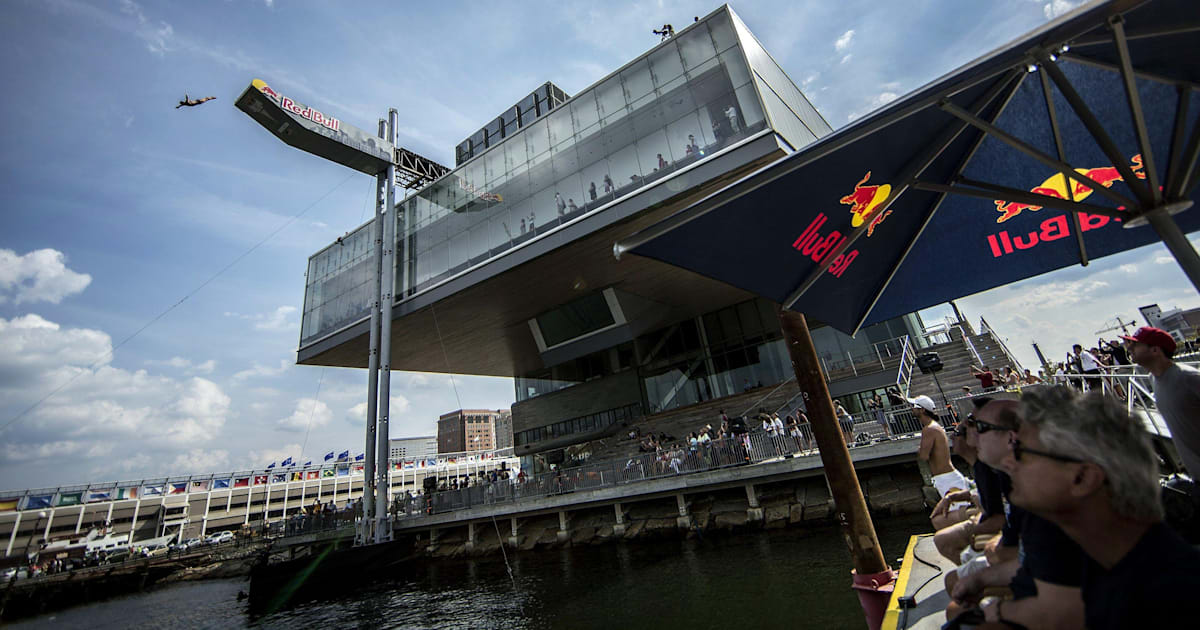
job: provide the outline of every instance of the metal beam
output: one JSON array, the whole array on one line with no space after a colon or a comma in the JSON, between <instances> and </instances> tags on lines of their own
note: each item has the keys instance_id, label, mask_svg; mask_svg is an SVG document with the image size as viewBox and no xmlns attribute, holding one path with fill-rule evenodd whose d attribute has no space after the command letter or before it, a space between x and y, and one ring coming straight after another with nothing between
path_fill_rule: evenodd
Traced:
<instances>
[{"instance_id":1,"label":"metal beam","mask_svg":"<svg viewBox=\"0 0 1200 630\"><path fill-rule=\"evenodd\" d=\"M1114 72L1120 72L1120 67L1111 63L1074 53L1065 53L1059 56L1059 59ZM1134 75L1141 78L1172 85L1183 85L1193 89L1200 89L1200 84L1180 78L1168 76L1142 70L1134 70Z\"/></svg>"},{"instance_id":2,"label":"metal beam","mask_svg":"<svg viewBox=\"0 0 1200 630\"><path fill-rule=\"evenodd\" d=\"M1174 184L1168 183L1168 194L1170 199L1182 199L1196 186L1196 177L1200 175L1200 169L1197 168L1197 164L1200 159L1200 122L1198 122L1193 129L1191 136L1186 147L1180 157L1180 169Z\"/></svg>"},{"instance_id":3,"label":"metal beam","mask_svg":"<svg viewBox=\"0 0 1200 630\"><path fill-rule=\"evenodd\" d=\"M950 102L946 101L942 106L944 110L953 115L968 121L974 126L981 129L997 139L1053 169L1064 172L1070 172L1072 179L1086 184L1094 191L1128 208L1140 206L1138 202L1106 187L1087 176L1081 174L1073 167L1067 163L1049 156L1025 142L989 123L980 119Z\"/></svg>"},{"instance_id":4,"label":"metal beam","mask_svg":"<svg viewBox=\"0 0 1200 630\"><path fill-rule=\"evenodd\" d=\"M1057 113L1054 105L1051 87L1046 73L1038 73L1043 92L1049 120L1054 138L1058 159L1067 162L1060 127L1058 123ZM1079 251L1081 266L1087 266L1089 262L1082 232L1077 213L1071 212L1069 215ZM1069 184L1069 173L1062 172L1068 200L1074 202L1074 185Z\"/></svg>"},{"instance_id":5,"label":"metal beam","mask_svg":"<svg viewBox=\"0 0 1200 630\"><path fill-rule=\"evenodd\" d=\"M1200 31L1200 24L1185 24L1180 26L1165 27L1154 29L1148 29L1129 34L1126 37L1127 41L1196 32ZM1071 43L1071 47L1076 48L1101 45L1111 43L1111 39L1099 37L1095 38L1079 40Z\"/></svg>"},{"instance_id":6,"label":"metal beam","mask_svg":"<svg viewBox=\"0 0 1200 630\"><path fill-rule=\"evenodd\" d=\"M899 258L877 290L852 331L852 337L860 329L907 257L911 252L948 195L943 192L934 203L929 212ZM1012 81L1012 87L1004 97L1002 102L991 119L993 123L1003 112L1024 81L1024 76L1019 76L1016 81ZM986 138L986 134L980 134L974 144L957 166L954 171L956 175L961 173L977 152Z\"/></svg>"},{"instance_id":7,"label":"metal beam","mask_svg":"<svg viewBox=\"0 0 1200 630\"><path fill-rule=\"evenodd\" d=\"M1167 175L1163 184L1168 199L1176 197L1172 194L1182 179L1186 179L1186 170L1181 168L1181 163L1185 154L1185 138L1190 100L1190 91L1180 84L1176 88L1178 93L1175 118L1173 123ZM1200 124L1196 128L1200 132Z\"/></svg>"},{"instance_id":8,"label":"metal beam","mask_svg":"<svg viewBox=\"0 0 1200 630\"><path fill-rule=\"evenodd\" d=\"M1123 16L1118 15L1110 18L1109 23L1120 62L1121 75L1133 123L1142 157L1142 162L1146 177L1146 184L1155 207L1162 203L1162 192L1159 186L1159 179L1148 131L1125 36ZM1132 180L1126 180L1128 184L1132 184Z\"/></svg>"},{"instance_id":9,"label":"metal beam","mask_svg":"<svg viewBox=\"0 0 1200 630\"><path fill-rule=\"evenodd\" d=\"M1104 153L1113 162L1112 166L1121 174L1124 181L1146 208L1154 207L1154 198L1146 186L1138 184L1136 177L1127 163L1128 159L1122 154L1101 123L1074 88L1069 80L1055 62L1049 60L1049 56L1043 53L1042 62L1039 67L1044 71L1048 72L1062 94ZM1122 204L1128 207L1138 204ZM1092 190L1097 190L1094 185Z\"/></svg>"},{"instance_id":10,"label":"metal beam","mask_svg":"<svg viewBox=\"0 0 1200 630\"><path fill-rule=\"evenodd\" d=\"M962 179L962 183L973 187L970 188L920 181L913 182L912 187L919 190L955 194L987 199L997 199L1034 206L1051 208L1074 212L1101 215L1126 220L1133 218L1131 214L1113 209L1080 202L1070 202L1060 198L1028 192L988 183Z\"/></svg>"}]
</instances>

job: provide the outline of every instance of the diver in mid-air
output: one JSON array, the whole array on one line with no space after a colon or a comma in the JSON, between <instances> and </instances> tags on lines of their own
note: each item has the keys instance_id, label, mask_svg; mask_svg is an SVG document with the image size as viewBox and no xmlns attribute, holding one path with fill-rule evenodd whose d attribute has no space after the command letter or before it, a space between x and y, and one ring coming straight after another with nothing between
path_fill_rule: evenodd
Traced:
<instances>
[{"instance_id":1,"label":"diver in mid-air","mask_svg":"<svg viewBox=\"0 0 1200 630\"><path fill-rule=\"evenodd\" d=\"M197 99L190 99L186 93L184 99L180 101L176 108L177 109L184 106L193 107L208 101L218 98L214 96L209 96Z\"/></svg>"}]
</instances>

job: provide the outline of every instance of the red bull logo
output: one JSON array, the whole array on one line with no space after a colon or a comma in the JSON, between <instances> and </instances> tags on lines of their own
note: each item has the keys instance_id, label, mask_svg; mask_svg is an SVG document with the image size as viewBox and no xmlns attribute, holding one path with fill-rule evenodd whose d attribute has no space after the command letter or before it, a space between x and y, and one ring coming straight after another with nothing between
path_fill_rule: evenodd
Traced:
<instances>
[{"instance_id":1,"label":"red bull logo","mask_svg":"<svg viewBox=\"0 0 1200 630\"><path fill-rule=\"evenodd\" d=\"M285 96L279 94L263 81L259 79L254 79L251 85L276 102L284 109L295 114L334 131L340 131L340 120L309 107L300 104Z\"/></svg>"},{"instance_id":2,"label":"red bull logo","mask_svg":"<svg viewBox=\"0 0 1200 630\"><path fill-rule=\"evenodd\" d=\"M1039 185L1029 190L1033 193L1072 201L1072 195L1068 195L1068 182L1060 171L1044 181ZM1109 189L1115 182L1124 181L1118 169L1112 166L1085 169L1077 167L1076 172L1089 178ZM994 199L995 207L1000 214L995 223L1002 223L1020 215L1024 210L1039 211L1043 206ZM1070 185L1074 201L1082 201L1094 192L1092 188L1080 181L1072 178ZM1137 178L1145 180L1141 154L1131 157L1131 169Z\"/></svg>"},{"instance_id":3,"label":"red bull logo","mask_svg":"<svg viewBox=\"0 0 1200 630\"><path fill-rule=\"evenodd\" d=\"M882 205L889 197L892 189L890 184L883 184L863 186L872 177L869 170L856 185L852 193L840 199L840 204L851 205L851 225L857 228L869 220L867 231L867 237L872 236L875 228L890 214L891 210L872 216L878 207Z\"/></svg>"},{"instance_id":4,"label":"red bull logo","mask_svg":"<svg viewBox=\"0 0 1200 630\"><path fill-rule=\"evenodd\" d=\"M847 238L835 229L825 235L821 235L821 228L829 218L823 213L819 213L792 245L793 249L808 257L815 263L819 264ZM834 260L826 272L836 277L840 278L857 256L859 250L853 250L839 255Z\"/></svg>"}]
</instances>

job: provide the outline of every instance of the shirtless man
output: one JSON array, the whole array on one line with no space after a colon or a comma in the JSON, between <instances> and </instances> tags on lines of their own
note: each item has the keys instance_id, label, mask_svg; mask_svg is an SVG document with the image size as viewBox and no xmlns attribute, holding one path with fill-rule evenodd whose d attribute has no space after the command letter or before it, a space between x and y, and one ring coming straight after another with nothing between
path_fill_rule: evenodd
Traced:
<instances>
[{"instance_id":1,"label":"shirtless man","mask_svg":"<svg viewBox=\"0 0 1200 630\"><path fill-rule=\"evenodd\" d=\"M945 431L936 418L935 413L936 405L930 397L922 395L907 400L913 405L913 409L922 425L922 437L918 455L919 460L928 463L932 483L942 497L955 490L963 490L969 487L965 478L951 465L949 445Z\"/></svg>"},{"instance_id":2,"label":"shirtless man","mask_svg":"<svg viewBox=\"0 0 1200 630\"><path fill-rule=\"evenodd\" d=\"M190 99L185 92L185 98L179 102L175 109L177 109L184 106L193 107L208 101L216 99L218 97L212 96L203 97L198 99Z\"/></svg>"}]
</instances>

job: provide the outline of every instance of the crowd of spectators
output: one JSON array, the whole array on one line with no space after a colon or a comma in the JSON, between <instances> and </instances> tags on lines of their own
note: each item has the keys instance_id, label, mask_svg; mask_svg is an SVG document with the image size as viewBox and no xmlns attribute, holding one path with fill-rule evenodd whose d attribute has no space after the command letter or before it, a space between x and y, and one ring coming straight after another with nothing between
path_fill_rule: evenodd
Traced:
<instances>
[{"instance_id":1,"label":"crowd of spectators","mask_svg":"<svg viewBox=\"0 0 1200 630\"><path fill-rule=\"evenodd\" d=\"M1200 552L1164 523L1160 463L1141 420L1128 414L1110 395L1069 386L1047 386L1022 390L1018 400L981 396L971 398L972 412L951 431L950 451L966 462L974 483L961 478L939 490L942 498L931 513L937 551L959 566L944 579L952 601L946 611L949 625L967 620L981 628L1187 628L1194 614L1180 600L1199 586ZM1177 345L1165 332L1143 328L1127 339L1126 358L1152 372L1160 412L1172 427L1177 449L1195 455L1200 429L1200 373L1170 361ZM1092 352L1076 347L1080 374L1097 374L1086 356ZM1196 497L1195 485L1182 478Z\"/></svg>"}]
</instances>

